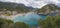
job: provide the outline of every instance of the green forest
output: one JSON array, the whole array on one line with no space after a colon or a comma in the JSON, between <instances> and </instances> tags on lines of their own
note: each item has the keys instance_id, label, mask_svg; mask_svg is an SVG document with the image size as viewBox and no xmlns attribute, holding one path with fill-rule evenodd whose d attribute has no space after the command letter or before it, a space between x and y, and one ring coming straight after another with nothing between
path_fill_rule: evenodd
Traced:
<instances>
[{"instance_id":1,"label":"green forest","mask_svg":"<svg viewBox=\"0 0 60 28\"><path fill-rule=\"evenodd\" d=\"M60 28L60 15L56 15L58 16L47 16L46 19L42 20L41 18L38 22L40 27L43 28Z\"/></svg>"},{"instance_id":2,"label":"green forest","mask_svg":"<svg viewBox=\"0 0 60 28\"><path fill-rule=\"evenodd\" d=\"M23 22L18 22L14 23L12 20L8 20L6 19L0 18L0 28L29 28L29 26Z\"/></svg>"}]
</instances>

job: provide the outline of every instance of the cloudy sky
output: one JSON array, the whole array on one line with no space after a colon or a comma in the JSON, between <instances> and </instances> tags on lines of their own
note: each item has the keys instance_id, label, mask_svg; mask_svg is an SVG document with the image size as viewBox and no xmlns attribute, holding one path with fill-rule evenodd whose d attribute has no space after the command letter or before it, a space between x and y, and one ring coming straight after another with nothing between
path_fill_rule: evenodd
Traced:
<instances>
[{"instance_id":1,"label":"cloudy sky","mask_svg":"<svg viewBox=\"0 0 60 28\"><path fill-rule=\"evenodd\" d=\"M31 6L35 8L40 8L46 5L51 3L54 4L55 4L60 6L60 0L0 0L0 1L7 2L11 2L18 3L22 3L26 5L27 6Z\"/></svg>"}]
</instances>

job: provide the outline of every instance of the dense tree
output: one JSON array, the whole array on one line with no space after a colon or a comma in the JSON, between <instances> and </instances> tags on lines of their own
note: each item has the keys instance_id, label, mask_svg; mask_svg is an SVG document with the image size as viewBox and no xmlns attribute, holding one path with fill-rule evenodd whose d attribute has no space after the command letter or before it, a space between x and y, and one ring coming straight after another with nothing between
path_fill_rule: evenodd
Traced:
<instances>
[{"instance_id":1,"label":"dense tree","mask_svg":"<svg viewBox=\"0 0 60 28\"><path fill-rule=\"evenodd\" d=\"M56 15L58 16L46 16L48 17L44 20L41 20L41 19L37 22L39 22L39 26L42 26L44 28L60 28L60 15Z\"/></svg>"},{"instance_id":2,"label":"dense tree","mask_svg":"<svg viewBox=\"0 0 60 28\"><path fill-rule=\"evenodd\" d=\"M0 18L0 28L1 28L1 25L4 24L3 20L4 19Z\"/></svg>"},{"instance_id":3,"label":"dense tree","mask_svg":"<svg viewBox=\"0 0 60 28\"><path fill-rule=\"evenodd\" d=\"M5 25L9 28L9 23L10 24L13 24L13 21L12 20L8 20L6 19L0 18L0 28L2 28L3 24L8 24L8 27L7 25Z\"/></svg>"},{"instance_id":4,"label":"dense tree","mask_svg":"<svg viewBox=\"0 0 60 28\"><path fill-rule=\"evenodd\" d=\"M26 24L22 22L16 22L15 24L15 28L28 28L30 27Z\"/></svg>"},{"instance_id":5,"label":"dense tree","mask_svg":"<svg viewBox=\"0 0 60 28\"><path fill-rule=\"evenodd\" d=\"M60 15L56 15L58 16L55 16L55 24L56 26L54 27L59 28L60 28Z\"/></svg>"}]
</instances>

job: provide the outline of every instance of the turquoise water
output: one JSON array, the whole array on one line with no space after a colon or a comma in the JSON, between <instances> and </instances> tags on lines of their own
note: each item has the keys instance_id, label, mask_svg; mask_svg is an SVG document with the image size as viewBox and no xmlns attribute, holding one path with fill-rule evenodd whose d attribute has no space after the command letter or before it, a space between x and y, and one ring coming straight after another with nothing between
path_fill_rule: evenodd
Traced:
<instances>
[{"instance_id":1,"label":"turquoise water","mask_svg":"<svg viewBox=\"0 0 60 28\"><path fill-rule=\"evenodd\" d=\"M47 16L45 16L34 14L27 14L23 16L19 16L14 19L14 22L23 22L29 25L38 25L38 21L39 19L43 19Z\"/></svg>"}]
</instances>

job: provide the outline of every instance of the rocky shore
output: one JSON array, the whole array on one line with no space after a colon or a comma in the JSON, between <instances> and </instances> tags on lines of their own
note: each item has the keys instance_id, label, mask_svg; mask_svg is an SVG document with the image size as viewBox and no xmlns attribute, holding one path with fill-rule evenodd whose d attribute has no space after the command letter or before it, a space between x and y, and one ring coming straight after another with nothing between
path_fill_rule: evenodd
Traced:
<instances>
[{"instance_id":1,"label":"rocky shore","mask_svg":"<svg viewBox=\"0 0 60 28\"><path fill-rule=\"evenodd\" d=\"M3 18L12 20L16 17L18 16L22 16L26 14L24 13L19 13L19 14L7 16L8 15L0 15L0 18Z\"/></svg>"}]
</instances>

